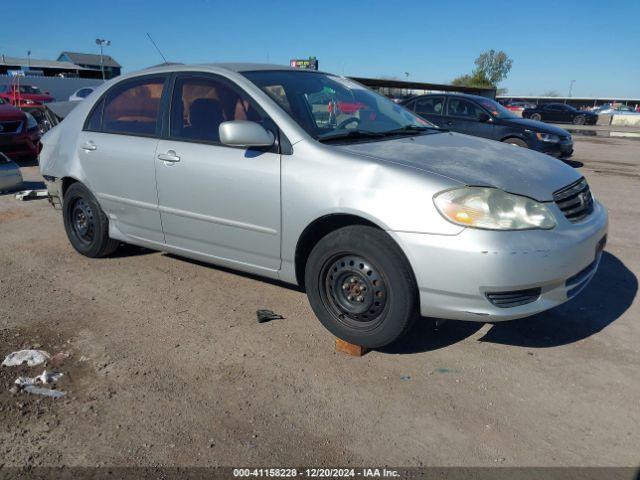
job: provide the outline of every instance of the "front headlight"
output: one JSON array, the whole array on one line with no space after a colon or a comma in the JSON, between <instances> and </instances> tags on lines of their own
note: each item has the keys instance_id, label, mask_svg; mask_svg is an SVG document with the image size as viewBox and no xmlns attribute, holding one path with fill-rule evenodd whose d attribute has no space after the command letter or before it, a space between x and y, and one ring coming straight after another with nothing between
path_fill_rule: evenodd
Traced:
<instances>
[{"instance_id":1,"label":"front headlight","mask_svg":"<svg viewBox=\"0 0 640 480\"><path fill-rule=\"evenodd\" d=\"M540 133L536 133L536 136L540 141L554 143L558 143L560 140L559 136L554 134Z\"/></svg>"},{"instance_id":2,"label":"front headlight","mask_svg":"<svg viewBox=\"0 0 640 480\"><path fill-rule=\"evenodd\" d=\"M434 203L439 212L452 223L468 227L495 230L552 229L557 225L552 212L543 204L526 197L511 194L495 188L481 187L464 187L442 192L434 196Z\"/></svg>"}]
</instances>

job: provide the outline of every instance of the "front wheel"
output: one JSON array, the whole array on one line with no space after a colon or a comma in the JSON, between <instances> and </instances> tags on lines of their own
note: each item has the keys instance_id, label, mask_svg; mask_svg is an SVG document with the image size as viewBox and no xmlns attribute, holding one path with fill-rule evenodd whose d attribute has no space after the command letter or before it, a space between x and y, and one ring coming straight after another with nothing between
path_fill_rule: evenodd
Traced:
<instances>
[{"instance_id":1,"label":"front wheel","mask_svg":"<svg viewBox=\"0 0 640 480\"><path fill-rule=\"evenodd\" d=\"M540 121L543 119L539 113L533 113L530 117L531 120Z\"/></svg>"},{"instance_id":2,"label":"front wheel","mask_svg":"<svg viewBox=\"0 0 640 480\"><path fill-rule=\"evenodd\" d=\"M581 115L579 115L575 117L574 116L573 123L576 125L584 125L585 123L585 116Z\"/></svg>"},{"instance_id":3,"label":"front wheel","mask_svg":"<svg viewBox=\"0 0 640 480\"><path fill-rule=\"evenodd\" d=\"M395 341L407 332L418 314L418 294L416 284L408 261L396 243L384 232L372 227L356 225L343 228L333 232L321 239L312 250L305 269L305 285L310 304L321 323L335 336L348 342L370 348L380 347Z\"/></svg>"},{"instance_id":4,"label":"front wheel","mask_svg":"<svg viewBox=\"0 0 640 480\"><path fill-rule=\"evenodd\" d=\"M91 258L97 258L106 256L114 252L119 245L118 241L108 238L108 219L95 198L87 188L80 183L73 183L64 194L63 203L63 220L66 232L70 242L77 252Z\"/></svg>"},{"instance_id":5,"label":"front wheel","mask_svg":"<svg viewBox=\"0 0 640 480\"><path fill-rule=\"evenodd\" d=\"M504 140L503 141L503 142L509 144L525 148L529 148L526 142L518 138L508 138Z\"/></svg>"}]
</instances>

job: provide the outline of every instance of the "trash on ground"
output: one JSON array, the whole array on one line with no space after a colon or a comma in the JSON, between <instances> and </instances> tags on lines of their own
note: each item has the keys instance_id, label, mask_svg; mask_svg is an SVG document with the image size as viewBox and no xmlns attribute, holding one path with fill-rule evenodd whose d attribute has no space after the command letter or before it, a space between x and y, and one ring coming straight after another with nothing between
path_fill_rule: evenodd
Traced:
<instances>
[{"instance_id":1,"label":"trash on ground","mask_svg":"<svg viewBox=\"0 0 640 480\"><path fill-rule=\"evenodd\" d=\"M38 198L44 198L48 197L48 192L45 188L41 190L28 190L22 191L16 194L15 199L23 201Z\"/></svg>"},{"instance_id":2,"label":"trash on ground","mask_svg":"<svg viewBox=\"0 0 640 480\"><path fill-rule=\"evenodd\" d=\"M58 367L62 365L62 363L71 356L69 352L67 352L61 351L52 356L48 362L48 364L54 367Z\"/></svg>"},{"instance_id":3,"label":"trash on ground","mask_svg":"<svg viewBox=\"0 0 640 480\"><path fill-rule=\"evenodd\" d=\"M29 385L35 385L39 383L44 384L48 384L53 383L60 379L64 375L61 373L53 372L49 372L45 369L42 374L38 376L34 377L18 377L14 383L23 388Z\"/></svg>"},{"instance_id":4,"label":"trash on ground","mask_svg":"<svg viewBox=\"0 0 640 480\"><path fill-rule=\"evenodd\" d=\"M59 398L65 396L66 392L61 391L57 390L40 387L35 386L31 385L27 385L23 390L28 393L38 395L46 396L54 398Z\"/></svg>"},{"instance_id":5,"label":"trash on ground","mask_svg":"<svg viewBox=\"0 0 640 480\"><path fill-rule=\"evenodd\" d=\"M264 323L273 320L279 319L283 319L285 318L281 315L276 313L270 310L262 309L260 309L256 311L256 312L258 323Z\"/></svg>"},{"instance_id":6,"label":"trash on ground","mask_svg":"<svg viewBox=\"0 0 640 480\"><path fill-rule=\"evenodd\" d=\"M6 357L2 363L3 366L19 366L26 363L29 366L34 366L39 365L47 361L51 357L47 352L40 350L21 350L19 351L13 352Z\"/></svg>"},{"instance_id":7,"label":"trash on ground","mask_svg":"<svg viewBox=\"0 0 640 480\"><path fill-rule=\"evenodd\" d=\"M401 381L402 380L405 381L411 380L411 376L407 375L404 375L400 376Z\"/></svg>"}]
</instances>

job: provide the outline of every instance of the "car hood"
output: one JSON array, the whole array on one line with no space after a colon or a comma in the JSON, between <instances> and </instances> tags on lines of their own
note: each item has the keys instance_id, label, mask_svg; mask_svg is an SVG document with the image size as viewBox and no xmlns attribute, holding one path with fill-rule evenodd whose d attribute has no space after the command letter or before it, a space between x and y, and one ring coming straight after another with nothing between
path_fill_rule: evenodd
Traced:
<instances>
[{"instance_id":1,"label":"car hood","mask_svg":"<svg viewBox=\"0 0 640 480\"><path fill-rule=\"evenodd\" d=\"M531 130L536 132L547 133L553 134L561 136L570 136L569 132L559 127L552 125L544 123L544 122L521 118L511 118L507 119L501 119L501 123L508 125L515 125L530 129Z\"/></svg>"},{"instance_id":2,"label":"car hood","mask_svg":"<svg viewBox=\"0 0 640 480\"><path fill-rule=\"evenodd\" d=\"M4 121L23 120L24 118L24 113L19 109L11 105L7 104L0 104L0 121Z\"/></svg>"},{"instance_id":3,"label":"car hood","mask_svg":"<svg viewBox=\"0 0 640 480\"><path fill-rule=\"evenodd\" d=\"M540 201L552 201L553 192L581 178L579 173L558 159L524 148L471 136L449 132L354 144L335 146L346 152L406 166L437 174L470 186L486 186L499 188L512 193L527 196Z\"/></svg>"}]
</instances>

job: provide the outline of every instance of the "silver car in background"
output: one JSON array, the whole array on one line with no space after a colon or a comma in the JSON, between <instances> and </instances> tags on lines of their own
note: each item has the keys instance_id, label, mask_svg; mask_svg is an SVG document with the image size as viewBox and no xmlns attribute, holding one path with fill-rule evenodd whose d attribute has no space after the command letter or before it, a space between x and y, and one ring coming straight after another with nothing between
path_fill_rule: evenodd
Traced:
<instances>
[{"instance_id":1,"label":"silver car in background","mask_svg":"<svg viewBox=\"0 0 640 480\"><path fill-rule=\"evenodd\" d=\"M606 240L608 216L579 173L558 160L536 152L436 128L395 103L346 78L325 73L253 64L163 66L116 78L100 87L44 138L40 163L51 197L61 203L65 230L74 249L90 258L108 255L123 241L303 286L316 316L337 338L368 347L379 347L400 338L420 316L491 322L525 317L559 305L578 293L594 275Z\"/></svg>"}]
</instances>

